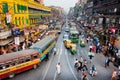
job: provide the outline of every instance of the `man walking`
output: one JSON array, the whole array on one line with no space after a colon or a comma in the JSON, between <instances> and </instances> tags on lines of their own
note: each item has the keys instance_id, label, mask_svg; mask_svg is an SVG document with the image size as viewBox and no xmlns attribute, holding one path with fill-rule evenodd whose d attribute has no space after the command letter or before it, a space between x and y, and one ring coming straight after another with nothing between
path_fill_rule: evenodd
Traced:
<instances>
[{"instance_id":1,"label":"man walking","mask_svg":"<svg viewBox=\"0 0 120 80\"><path fill-rule=\"evenodd\" d=\"M61 75L61 67L59 62L56 66L58 76L60 73Z\"/></svg>"},{"instance_id":2,"label":"man walking","mask_svg":"<svg viewBox=\"0 0 120 80\"><path fill-rule=\"evenodd\" d=\"M88 70L87 65L87 61L85 59L84 61L82 69L83 68L85 67L86 70Z\"/></svg>"}]
</instances>

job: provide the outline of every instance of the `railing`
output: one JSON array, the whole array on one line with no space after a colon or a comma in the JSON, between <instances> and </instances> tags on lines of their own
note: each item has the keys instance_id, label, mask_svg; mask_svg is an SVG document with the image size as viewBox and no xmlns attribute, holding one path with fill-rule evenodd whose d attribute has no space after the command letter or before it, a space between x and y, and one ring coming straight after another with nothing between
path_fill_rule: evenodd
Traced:
<instances>
[{"instance_id":1,"label":"railing","mask_svg":"<svg viewBox=\"0 0 120 80\"><path fill-rule=\"evenodd\" d=\"M11 30L6 30L8 31L2 30L0 32L0 39L3 39L8 37L12 35Z\"/></svg>"}]
</instances>

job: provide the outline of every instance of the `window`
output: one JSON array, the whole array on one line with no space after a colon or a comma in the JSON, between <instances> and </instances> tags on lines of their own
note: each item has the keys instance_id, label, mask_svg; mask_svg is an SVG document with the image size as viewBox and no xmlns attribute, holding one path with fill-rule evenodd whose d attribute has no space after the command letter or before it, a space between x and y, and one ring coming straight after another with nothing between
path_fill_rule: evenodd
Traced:
<instances>
[{"instance_id":1,"label":"window","mask_svg":"<svg viewBox=\"0 0 120 80\"><path fill-rule=\"evenodd\" d=\"M0 70L4 69L5 67L3 63L1 63L0 66Z\"/></svg>"},{"instance_id":2,"label":"window","mask_svg":"<svg viewBox=\"0 0 120 80\"><path fill-rule=\"evenodd\" d=\"M22 24L24 24L24 17L22 17Z\"/></svg>"},{"instance_id":3,"label":"window","mask_svg":"<svg viewBox=\"0 0 120 80\"><path fill-rule=\"evenodd\" d=\"M17 17L15 17L15 24L18 25L17 21Z\"/></svg>"},{"instance_id":4,"label":"window","mask_svg":"<svg viewBox=\"0 0 120 80\"><path fill-rule=\"evenodd\" d=\"M19 16L19 25L21 25L21 18Z\"/></svg>"},{"instance_id":5,"label":"window","mask_svg":"<svg viewBox=\"0 0 120 80\"><path fill-rule=\"evenodd\" d=\"M18 63L18 59L15 60L11 62L13 62L13 65L17 65Z\"/></svg>"},{"instance_id":6,"label":"window","mask_svg":"<svg viewBox=\"0 0 120 80\"><path fill-rule=\"evenodd\" d=\"M33 59L37 59L38 57L38 55L34 55L33 58Z\"/></svg>"},{"instance_id":7,"label":"window","mask_svg":"<svg viewBox=\"0 0 120 80\"><path fill-rule=\"evenodd\" d=\"M27 62L31 60L31 59L30 55L28 58L27 56L25 61Z\"/></svg>"},{"instance_id":8,"label":"window","mask_svg":"<svg viewBox=\"0 0 120 80\"><path fill-rule=\"evenodd\" d=\"M2 3L3 11L5 13L9 12L8 11L8 4L6 3Z\"/></svg>"},{"instance_id":9,"label":"window","mask_svg":"<svg viewBox=\"0 0 120 80\"><path fill-rule=\"evenodd\" d=\"M19 61L20 64L25 62L25 58L20 58Z\"/></svg>"},{"instance_id":10,"label":"window","mask_svg":"<svg viewBox=\"0 0 120 80\"><path fill-rule=\"evenodd\" d=\"M6 68L10 67L12 65L10 61L8 62L6 62L5 65Z\"/></svg>"}]
</instances>

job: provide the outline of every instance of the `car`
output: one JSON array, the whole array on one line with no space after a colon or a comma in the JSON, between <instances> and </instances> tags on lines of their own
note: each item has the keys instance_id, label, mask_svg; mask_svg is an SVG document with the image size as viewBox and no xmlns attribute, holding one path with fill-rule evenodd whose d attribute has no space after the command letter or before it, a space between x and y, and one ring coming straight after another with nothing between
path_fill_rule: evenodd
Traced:
<instances>
[{"instance_id":1,"label":"car","mask_svg":"<svg viewBox=\"0 0 120 80\"><path fill-rule=\"evenodd\" d=\"M64 34L63 37L63 41L68 40L69 39L69 35L68 34Z\"/></svg>"},{"instance_id":2,"label":"car","mask_svg":"<svg viewBox=\"0 0 120 80\"><path fill-rule=\"evenodd\" d=\"M70 31L70 29L67 25L67 27L65 27L65 31L68 32Z\"/></svg>"}]
</instances>

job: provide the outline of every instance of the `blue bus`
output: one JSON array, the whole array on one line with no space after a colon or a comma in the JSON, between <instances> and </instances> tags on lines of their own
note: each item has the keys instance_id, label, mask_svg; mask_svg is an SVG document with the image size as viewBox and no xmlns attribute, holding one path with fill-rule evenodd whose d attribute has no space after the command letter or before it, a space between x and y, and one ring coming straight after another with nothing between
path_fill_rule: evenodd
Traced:
<instances>
[{"instance_id":1,"label":"blue bus","mask_svg":"<svg viewBox=\"0 0 120 80\"><path fill-rule=\"evenodd\" d=\"M50 36L46 36L46 37L32 45L30 48L33 49L35 49L39 51L40 53L39 58L40 56L40 60L42 60L46 58L46 55L50 54L52 51L54 47L56 42L54 37Z\"/></svg>"}]
</instances>

